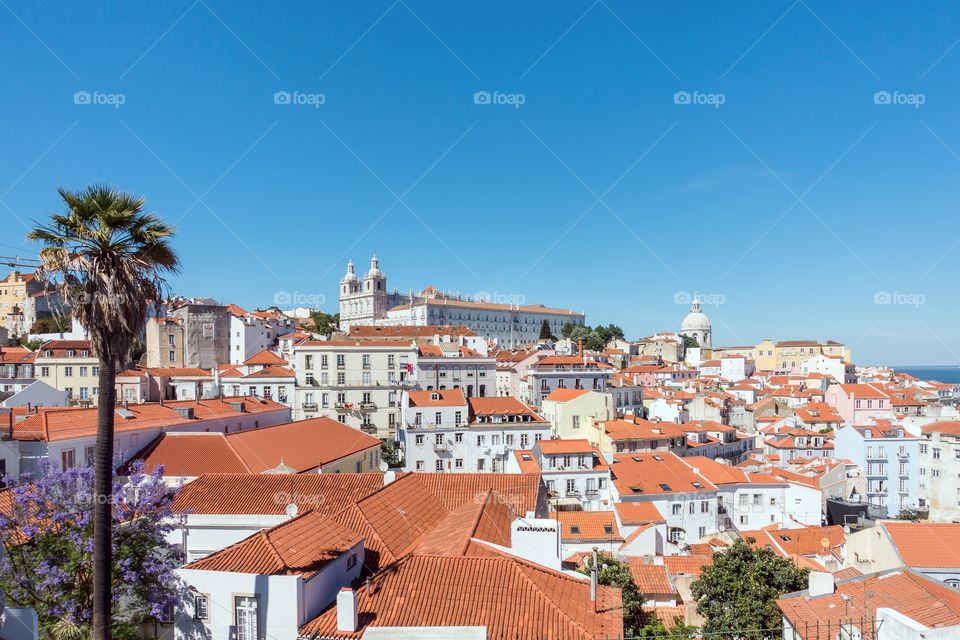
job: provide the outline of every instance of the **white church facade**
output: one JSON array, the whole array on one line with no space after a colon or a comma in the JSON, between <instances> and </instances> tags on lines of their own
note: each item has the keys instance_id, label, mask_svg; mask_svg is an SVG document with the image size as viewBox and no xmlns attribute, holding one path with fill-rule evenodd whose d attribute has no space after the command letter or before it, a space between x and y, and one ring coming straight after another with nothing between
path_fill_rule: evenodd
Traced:
<instances>
[{"instance_id":1,"label":"white church facade","mask_svg":"<svg viewBox=\"0 0 960 640\"><path fill-rule=\"evenodd\" d=\"M357 275L352 259L347 266L347 272L339 284L340 329L347 332L352 325L464 325L477 335L495 341L503 347L512 348L536 343L539 337L543 321L546 320L553 334L559 337L563 324L585 325L585 314L568 309L551 308L540 305L502 304L444 293L429 287L420 292L403 294L388 290L386 277L380 269L379 261L374 254L367 273L361 278Z\"/></svg>"}]
</instances>

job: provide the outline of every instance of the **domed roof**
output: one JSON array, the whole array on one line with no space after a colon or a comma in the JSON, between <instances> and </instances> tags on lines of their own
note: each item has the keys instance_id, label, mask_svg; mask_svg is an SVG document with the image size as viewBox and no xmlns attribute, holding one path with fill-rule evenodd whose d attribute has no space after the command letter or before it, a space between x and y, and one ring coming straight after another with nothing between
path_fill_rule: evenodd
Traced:
<instances>
[{"instance_id":1,"label":"domed roof","mask_svg":"<svg viewBox=\"0 0 960 640\"><path fill-rule=\"evenodd\" d=\"M357 281L357 278L354 265L351 258L348 262L347 268L347 272L343 278L343 282L350 282Z\"/></svg>"},{"instance_id":2,"label":"domed roof","mask_svg":"<svg viewBox=\"0 0 960 640\"><path fill-rule=\"evenodd\" d=\"M691 311L686 315L681 324L681 333L692 331L711 331L711 324L708 316L701 311L699 300L695 299L691 306Z\"/></svg>"}]
</instances>

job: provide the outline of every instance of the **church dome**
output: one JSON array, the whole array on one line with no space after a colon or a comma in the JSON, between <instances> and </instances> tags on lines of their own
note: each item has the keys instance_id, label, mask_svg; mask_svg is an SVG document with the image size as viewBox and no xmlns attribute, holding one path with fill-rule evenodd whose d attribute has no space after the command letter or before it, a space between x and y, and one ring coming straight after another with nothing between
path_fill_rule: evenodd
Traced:
<instances>
[{"instance_id":1,"label":"church dome","mask_svg":"<svg viewBox=\"0 0 960 640\"><path fill-rule=\"evenodd\" d=\"M347 266L347 272L343 278L343 282L353 282L357 281L357 277L355 272L355 268L351 259Z\"/></svg>"},{"instance_id":2,"label":"church dome","mask_svg":"<svg viewBox=\"0 0 960 640\"><path fill-rule=\"evenodd\" d=\"M681 324L681 333L698 332L711 331L711 323L707 315L701 311L699 300L695 299L691 306L691 311L686 315Z\"/></svg>"}]
</instances>

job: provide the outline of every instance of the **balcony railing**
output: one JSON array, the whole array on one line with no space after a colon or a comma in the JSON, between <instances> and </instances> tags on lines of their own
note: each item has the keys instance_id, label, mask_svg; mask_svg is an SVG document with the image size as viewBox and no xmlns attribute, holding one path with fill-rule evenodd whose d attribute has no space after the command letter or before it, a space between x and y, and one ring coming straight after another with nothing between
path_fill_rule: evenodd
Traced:
<instances>
[{"instance_id":1,"label":"balcony railing","mask_svg":"<svg viewBox=\"0 0 960 640\"><path fill-rule=\"evenodd\" d=\"M317 410L318 406L316 403L304 403L301 405L304 410L313 411Z\"/></svg>"}]
</instances>

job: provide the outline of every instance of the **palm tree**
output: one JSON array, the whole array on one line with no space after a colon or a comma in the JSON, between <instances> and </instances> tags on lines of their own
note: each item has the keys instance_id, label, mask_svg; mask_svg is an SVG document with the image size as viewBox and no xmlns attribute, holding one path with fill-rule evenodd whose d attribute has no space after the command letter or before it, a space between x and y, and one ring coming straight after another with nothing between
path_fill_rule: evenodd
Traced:
<instances>
[{"instance_id":1,"label":"palm tree","mask_svg":"<svg viewBox=\"0 0 960 640\"><path fill-rule=\"evenodd\" d=\"M55 285L90 338L92 349L99 361L98 418L94 462L95 475L93 573L93 639L107 640L111 639L112 505L113 440L116 396L115 379L118 368L126 364L131 346L144 329L148 305L159 303L166 288L164 276L178 271L179 261L168 242L175 230L157 217L143 211L144 199L127 194L105 185L94 185L78 192L57 189L68 210L65 214L52 214L50 222L31 231L27 238L46 245L40 252L40 276Z\"/></svg>"}]
</instances>

